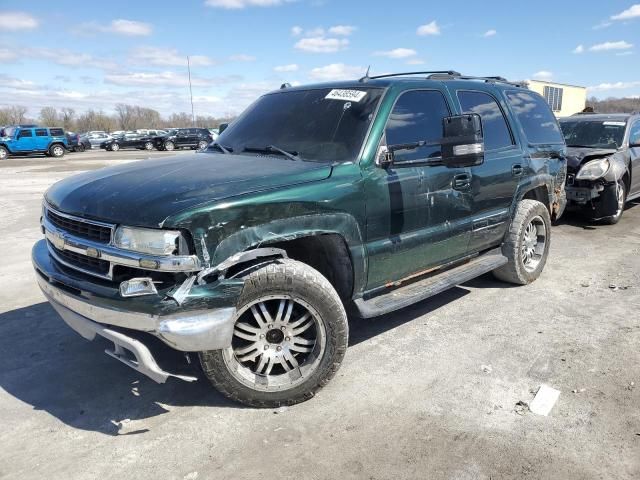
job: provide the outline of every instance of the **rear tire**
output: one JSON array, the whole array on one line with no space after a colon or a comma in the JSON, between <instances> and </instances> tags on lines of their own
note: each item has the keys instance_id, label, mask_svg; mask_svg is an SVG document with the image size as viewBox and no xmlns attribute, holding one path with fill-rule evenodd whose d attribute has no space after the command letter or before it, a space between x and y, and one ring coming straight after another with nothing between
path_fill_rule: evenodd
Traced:
<instances>
[{"instance_id":1,"label":"rear tire","mask_svg":"<svg viewBox=\"0 0 640 480\"><path fill-rule=\"evenodd\" d=\"M519 203L502 248L503 254L508 259L508 263L493 271L494 276L500 280L519 285L526 285L536 280L540 275L546 263L550 244L551 222L549 212L545 205L538 201L526 199Z\"/></svg>"},{"instance_id":2,"label":"rear tire","mask_svg":"<svg viewBox=\"0 0 640 480\"><path fill-rule=\"evenodd\" d=\"M200 361L205 374L216 389L229 398L252 407L275 407L294 404L310 399L335 375L344 357L348 341L348 326L346 313L338 294L326 278L305 263L286 259L265 266L251 273L246 277L243 291L239 300L232 346L227 349L199 352Z\"/></svg>"},{"instance_id":3,"label":"rear tire","mask_svg":"<svg viewBox=\"0 0 640 480\"><path fill-rule=\"evenodd\" d=\"M607 225L613 225L618 223L623 216L627 195L627 189L626 184L623 179L619 179L617 183L616 196L618 204L617 205L617 210L615 214L611 216L600 219L600 223Z\"/></svg>"},{"instance_id":4,"label":"rear tire","mask_svg":"<svg viewBox=\"0 0 640 480\"><path fill-rule=\"evenodd\" d=\"M8 158L9 154L9 152L6 147L2 146L0 146L0 162L1 160L5 160Z\"/></svg>"},{"instance_id":5,"label":"rear tire","mask_svg":"<svg viewBox=\"0 0 640 480\"><path fill-rule=\"evenodd\" d=\"M199 150L203 150L207 148L208 144L206 141L200 141L198 144L197 149Z\"/></svg>"},{"instance_id":6,"label":"rear tire","mask_svg":"<svg viewBox=\"0 0 640 480\"><path fill-rule=\"evenodd\" d=\"M48 151L49 155L55 158L60 158L64 156L65 152L65 150L63 146L59 144L53 144L55 145L51 145Z\"/></svg>"}]
</instances>

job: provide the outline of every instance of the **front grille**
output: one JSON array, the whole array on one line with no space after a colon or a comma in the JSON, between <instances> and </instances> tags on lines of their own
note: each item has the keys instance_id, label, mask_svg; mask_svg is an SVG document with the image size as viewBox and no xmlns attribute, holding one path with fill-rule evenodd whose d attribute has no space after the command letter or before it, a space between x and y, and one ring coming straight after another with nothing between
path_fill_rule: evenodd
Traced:
<instances>
[{"instance_id":1,"label":"front grille","mask_svg":"<svg viewBox=\"0 0 640 480\"><path fill-rule=\"evenodd\" d=\"M53 225L62 230L75 236L106 244L110 242L111 238L112 228L108 226L104 226L60 215L48 208L46 214L48 219Z\"/></svg>"},{"instance_id":2,"label":"front grille","mask_svg":"<svg viewBox=\"0 0 640 480\"><path fill-rule=\"evenodd\" d=\"M93 258L66 250L59 250L49 242L50 247L54 250L56 255L63 261L73 267L103 275L107 275L109 273L110 263L104 260Z\"/></svg>"}]
</instances>

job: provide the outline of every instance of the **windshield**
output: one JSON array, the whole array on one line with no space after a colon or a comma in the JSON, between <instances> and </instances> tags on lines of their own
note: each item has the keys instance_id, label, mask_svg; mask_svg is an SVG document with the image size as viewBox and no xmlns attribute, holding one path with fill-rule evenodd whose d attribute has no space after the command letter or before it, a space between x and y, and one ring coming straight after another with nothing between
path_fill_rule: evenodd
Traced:
<instances>
[{"instance_id":1,"label":"windshield","mask_svg":"<svg viewBox=\"0 0 640 480\"><path fill-rule=\"evenodd\" d=\"M567 146L598 148L607 148L616 149L620 147L623 141L626 125L626 121L597 121L593 120L583 121L561 121L560 124Z\"/></svg>"},{"instance_id":2,"label":"windshield","mask_svg":"<svg viewBox=\"0 0 640 480\"><path fill-rule=\"evenodd\" d=\"M12 137L15 133L17 129L15 128L17 127L8 127L4 129L4 135L2 136L8 137Z\"/></svg>"},{"instance_id":3,"label":"windshield","mask_svg":"<svg viewBox=\"0 0 640 480\"><path fill-rule=\"evenodd\" d=\"M356 159L384 89L355 87L347 89L333 89L329 88L306 90L282 91L265 95L259 99L218 137L217 142L235 154L243 152L258 155L267 147L268 153L272 154L278 149L293 153L301 159L328 162L352 161Z\"/></svg>"}]
</instances>

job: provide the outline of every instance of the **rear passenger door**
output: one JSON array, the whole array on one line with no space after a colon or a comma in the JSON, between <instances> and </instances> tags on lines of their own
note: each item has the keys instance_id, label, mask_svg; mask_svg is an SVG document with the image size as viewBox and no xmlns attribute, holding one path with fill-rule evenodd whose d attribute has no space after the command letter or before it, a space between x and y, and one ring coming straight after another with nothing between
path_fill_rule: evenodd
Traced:
<instances>
[{"instance_id":1,"label":"rear passenger door","mask_svg":"<svg viewBox=\"0 0 640 480\"><path fill-rule=\"evenodd\" d=\"M472 223L469 253L479 252L501 243L510 219L510 207L519 182L527 166L523 164L523 153L515 138L507 120L506 109L494 94L487 91L458 90L456 94L462 113L478 113L482 119L485 147L485 162L481 165L471 167L472 211Z\"/></svg>"},{"instance_id":2,"label":"rear passenger door","mask_svg":"<svg viewBox=\"0 0 640 480\"><path fill-rule=\"evenodd\" d=\"M48 148L49 144L49 134L46 128L36 128L34 132L35 134L34 145L35 143L35 149L40 151L44 151Z\"/></svg>"}]
</instances>

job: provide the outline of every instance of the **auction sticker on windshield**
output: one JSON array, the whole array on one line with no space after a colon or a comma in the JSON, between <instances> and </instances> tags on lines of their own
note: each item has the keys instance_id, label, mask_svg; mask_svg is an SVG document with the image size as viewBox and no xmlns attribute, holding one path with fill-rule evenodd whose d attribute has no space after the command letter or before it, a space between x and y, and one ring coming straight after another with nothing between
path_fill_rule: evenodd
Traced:
<instances>
[{"instance_id":1,"label":"auction sticker on windshield","mask_svg":"<svg viewBox=\"0 0 640 480\"><path fill-rule=\"evenodd\" d=\"M605 126L625 126L626 124L625 122L613 121L607 121L603 122L604 127Z\"/></svg>"},{"instance_id":2,"label":"auction sticker on windshield","mask_svg":"<svg viewBox=\"0 0 640 480\"><path fill-rule=\"evenodd\" d=\"M367 92L356 90L337 89L333 89L326 95L325 99L359 102L366 96Z\"/></svg>"}]
</instances>

